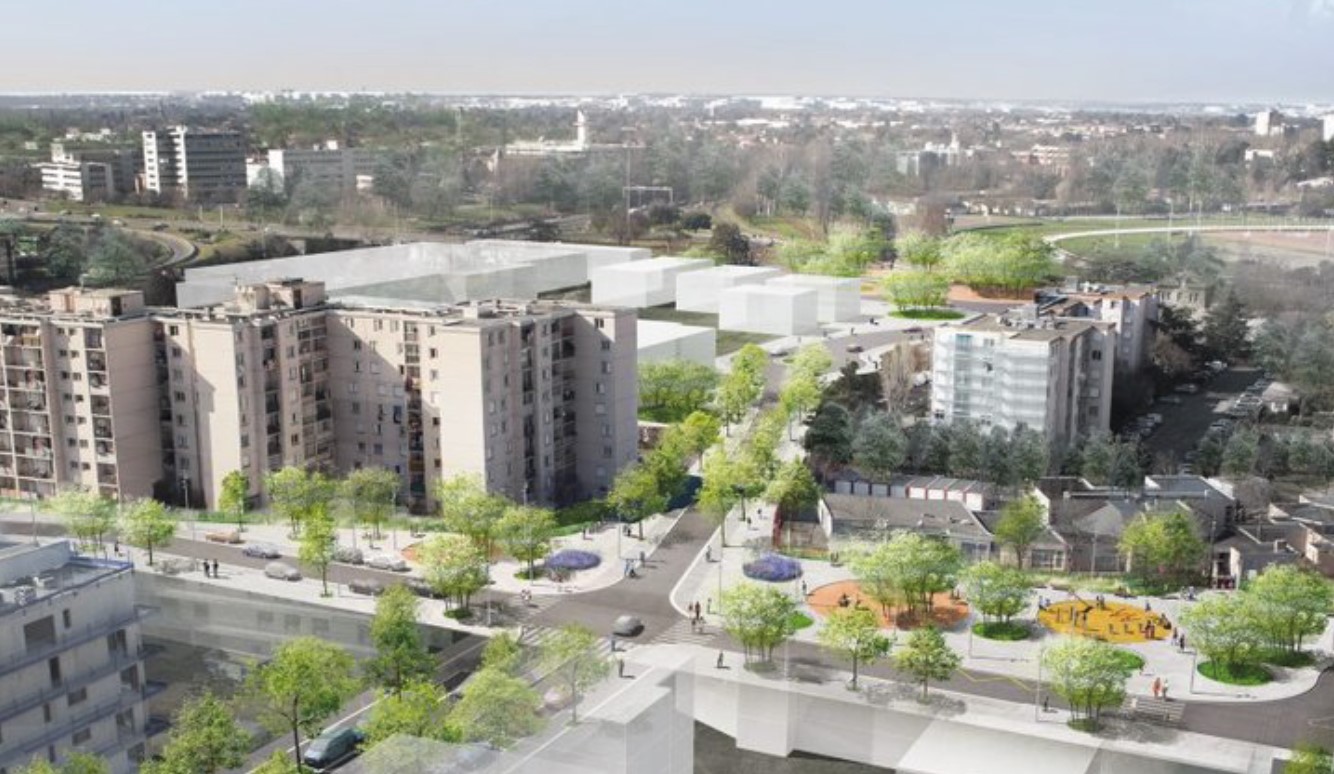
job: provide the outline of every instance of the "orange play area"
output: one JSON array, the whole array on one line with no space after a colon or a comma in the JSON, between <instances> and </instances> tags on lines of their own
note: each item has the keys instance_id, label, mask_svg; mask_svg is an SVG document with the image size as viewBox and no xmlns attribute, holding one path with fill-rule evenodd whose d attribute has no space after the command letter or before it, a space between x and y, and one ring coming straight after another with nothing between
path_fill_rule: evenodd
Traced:
<instances>
[{"instance_id":1,"label":"orange play area","mask_svg":"<svg viewBox=\"0 0 1334 774\"><path fill-rule=\"evenodd\" d=\"M1050 604L1038 613L1038 621L1050 630L1064 634L1075 634L1092 637L1114 643L1135 643L1169 638L1173 630L1170 622L1161 613L1128 604L1111 601L1096 602L1078 599Z\"/></svg>"},{"instance_id":2,"label":"orange play area","mask_svg":"<svg viewBox=\"0 0 1334 774\"><path fill-rule=\"evenodd\" d=\"M827 616L832 610L840 608L840 603L845 597L851 607L859 603L880 615L882 625L909 629L921 624L917 617L909 614L905 608L894 607L890 611L893 621L885 615L880 604L863 594L856 581L843 581L819 587L810 591L806 598L808 604L818 615ZM950 598L947 593L936 594L927 622L941 629L952 629L968 617L968 605L964 601Z\"/></svg>"}]
</instances>

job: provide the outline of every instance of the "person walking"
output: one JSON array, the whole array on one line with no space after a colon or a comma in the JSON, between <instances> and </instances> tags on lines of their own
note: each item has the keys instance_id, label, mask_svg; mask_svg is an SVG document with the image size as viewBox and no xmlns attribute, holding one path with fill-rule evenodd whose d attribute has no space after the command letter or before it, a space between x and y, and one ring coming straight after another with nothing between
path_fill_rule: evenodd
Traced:
<instances>
[{"instance_id":1,"label":"person walking","mask_svg":"<svg viewBox=\"0 0 1334 774\"><path fill-rule=\"evenodd\" d=\"M1160 677L1155 679L1152 685L1152 691L1154 699L1158 699L1163 689L1163 683Z\"/></svg>"},{"instance_id":2,"label":"person walking","mask_svg":"<svg viewBox=\"0 0 1334 774\"><path fill-rule=\"evenodd\" d=\"M219 565L218 560L214 559L212 563L212 575L215 580L219 577Z\"/></svg>"},{"instance_id":3,"label":"person walking","mask_svg":"<svg viewBox=\"0 0 1334 774\"><path fill-rule=\"evenodd\" d=\"M625 664L623 658L617 658L617 670L619 679L625 677Z\"/></svg>"},{"instance_id":4,"label":"person walking","mask_svg":"<svg viewBox=\"0 0 1334 774\"><path fill-rule=\"evenodd\" d=\"M1169 687L1168 683L1165 679L1162 683L1161 689L1162 699L1165 701L1170 701L1168 694Z\"/></svg>"},{"instance_id":5,"label":"person walking","mask_svg":"<svg viewBox=\"0 0 1334 774\"><path fill-rule=\"evenodd\" d=\"M724 665L724 653L721 649L717 654L716 667L718 669L722 669Z\"/></svg>"}]
</instances>

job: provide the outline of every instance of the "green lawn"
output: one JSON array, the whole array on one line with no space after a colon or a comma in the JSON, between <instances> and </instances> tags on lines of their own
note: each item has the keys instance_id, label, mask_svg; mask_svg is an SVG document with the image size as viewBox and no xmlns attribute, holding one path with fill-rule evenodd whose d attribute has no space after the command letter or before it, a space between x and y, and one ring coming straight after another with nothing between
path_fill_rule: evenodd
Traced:
<instances>
[{"instance_id":1,"label":"green lawn","mask_svg":"<svg viewBox=\"0 0 1334 774\"><path fill-rule=\"evenodd\" d=\"M979 622L972 627L972 631L975 635L989 640L1006 641L1019 641L1028 639L1030 635L1030 630L1028 626L1022 623L1013 621L1005 622L992 621L994 622Z\"/></svg>"},{"instance_id":2,"label":"green lawn","mask_svg":"<svg viewBox=\"0 0 1334 774\"><path fill-rule=\"evenodd\" d=\"M1207 661L1198 665L1198 672L1208 678L1218 682L1233 685L1251 686L1264 684L1272 681L1272 675L1261 665L1244 665L1228 667L1220 663Z\"/></svg>"},{"instance_id":3,"label":"green lawn","mask_svg":"<svg viewBox=\"0 0 1334 774\"><path fill-rule=\"evenodd\" d=\"M1130 669L1137 672L1145 666L1145 659L1136 652L1124 649L1117 649L1116 653L1118 659Z\"/></svg>"},{"instance_id":4,"label":"green lawn","mask_svg":"<svg viewBox=\"0 0 1334 774\"><path fill-rule=\"evenodd\" d=\"M814 622L811 617L804 613L799 611L792 613L789 621L793 630L801 630L812 626Z\"/></svg>"},{"instance_id":5,"label":"green lawn","mask_svg":"<svg viewBox=\"0 0 1334 774\"><path fill-rule=\"evenodd\" d=\"M688 325L718 329L718 316L713 314L679 311L670 306L647 307L639 311L639 319L671 322ZM718 356L734 352L749 343L761 344L777 338L772 335L717 330L716 349Z\"/></svg>"},{"instance_id":6,"label":"green lawn","mask_svg":"<svg viewBox=\"0 0 1334 774\"><path fill-rule=\"evenodd\" d=\"M889 313L894 317L911 320L956 320L967 316L964 312L951 309L935 308L937 309L917 309L899 310Z\"/></svg>"}]
</instances>

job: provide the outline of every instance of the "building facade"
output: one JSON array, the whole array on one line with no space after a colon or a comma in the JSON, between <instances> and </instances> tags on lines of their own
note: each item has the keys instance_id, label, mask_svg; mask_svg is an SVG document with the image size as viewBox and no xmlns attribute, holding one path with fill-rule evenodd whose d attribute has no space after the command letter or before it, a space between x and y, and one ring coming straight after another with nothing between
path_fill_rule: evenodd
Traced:
<instances>
[{"instance_id":1,"label":"building facade","mask_svg":"<svg viewBox=\"0 0 1334 774\"><path fill-rule=\"evenodd\" d=\"M1144 287L1110 287L1086 285L1082 288L1041 295L1039 299L1039 315L1061 318L1089 319L1112 323L1116 338L1116 367L1119 373L1137 374L1150 363L1154 326L1159 318L1159 297L1156 289Z\"/></svg>"},{"instance_id":2,"label":"building facade","mask_svg":"<svg viewBox=\"0 0 1334 774\"><path fill-rule=\"evenodd\" d=\"M957 325L934 328L932 399L932 417L937 423L966 420L1010 430L1022 425L1043 433L1054 448L1062 448L1084 435L1108 431L1116 340L1111 323L1076 320L1053 320L1019 315L1015 316L981 316Z\"/></svg>"},{"instance_id":3,"label":"building facade","mask_svg":"<svg viewBox=\"0 0 1334 774\"><path fill-rule=\"evenodd\" d=\"M403 303L328 303L322 283L287 280L238 287L232 302L193 309L146 309L139 292L71 289L51 293L45 304L15 301L0 307L5 389L0 414L0 492L45 498L65 487L88 488L112 498L154 496L190 506L216 507L223 477L235 469L246 474L255 503L262 502L264 474L288 466L342 472L373 465L393 470L402 477L401 503L419 512L434 508L435 482L458 473L476 473L490 489L523 500L557 505L605 493L616 473L637 456L637 348L635 312L555 302L476 302L451 306Z\"/></svg>"},{"instance_id":4,"label":"building facade","mask_svg":"<svg viewBox=\"0 0 1334 774\"><path fill-rule=\"evenodd\" d=\"M41 174L43 190L65 196L69 200L78 202L105 201L134 191L137 161L136 154L126 149L114 148L102 148L78 150L67 150L64 143L51 143L51 160L35 165Z\"/></svg>"},{"instance_id":5,"label":"building facade","mask_svg":"<svg viewBox=\"0 0 1334 774\"><path fill-rule=\"evenodd\" d=\"M132 565L77 555L67 541L44 545L0 542L0 683L6 687L0 702L0 774L13 773L36 757L59 763L72 751L87 752L107 761L113 774L131 773L144 755L144 680L139 611L135 604Z\"/></svg>"},{"instance_id":6,"label":"building facade","mask_svg":"<svg viewBox=\"0 0 1334 774\"><path fill-rule=\"evenodd\" d=\"M326 190L335 189L345 195L357 191L357 177L375 174L375 155L369 150L358 148L340 148L332 143L325 147L301 149L273 149L268 151L267 158L268 168L279 175L289 190L296 186L306 185Z\"/></svg>"},{"instance_id":7,"label":"building facade","mask_svg":"<svg viewBox=\"0 0 1334 774\"><path fill-rule=\"evenodd\" d=\"M143 131L144 190L161 194L176 192L189 201L203 203L220 203L235 202L246 187L245 141L241 133L230 131L207 131L180 126L164 131Z\"/></svg>"}]
</instances>

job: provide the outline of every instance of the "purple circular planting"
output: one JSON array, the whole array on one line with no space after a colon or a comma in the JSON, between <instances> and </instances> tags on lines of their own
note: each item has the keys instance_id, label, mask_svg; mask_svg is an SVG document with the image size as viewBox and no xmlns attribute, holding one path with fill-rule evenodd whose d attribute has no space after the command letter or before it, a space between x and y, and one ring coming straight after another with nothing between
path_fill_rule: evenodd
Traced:
<instances>
[{"instance_id":1,"label":"purple circular planting","mask_svg":"<svg viewBox=\"0 0 1334 774\"><path fill-rule=\"evenodd\" d=\"M766 553L743 566L743 572L748 578L773 582L781 582L794 580L802 575L802 568L798 561L789 557L773 553Z\"/></svg>"},{"instance_id":2,"label":"purple circular planting","mask_svg":"<svg viewBox=\"0 0 1334 774\"><path fill-rule=\"evenodd\" d=\"M551 555L545 560L544 565L547 570L558 570L573 571L590 569L599 565L601 560L599 555L593 552L574 549L565 549Z\"/></svg>"}]
</instances>

